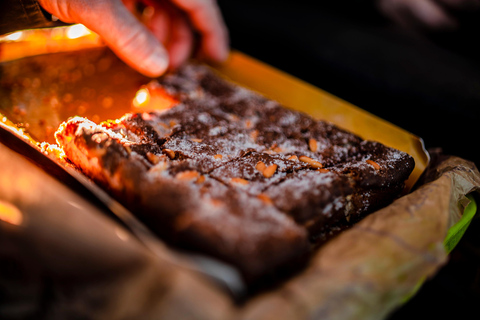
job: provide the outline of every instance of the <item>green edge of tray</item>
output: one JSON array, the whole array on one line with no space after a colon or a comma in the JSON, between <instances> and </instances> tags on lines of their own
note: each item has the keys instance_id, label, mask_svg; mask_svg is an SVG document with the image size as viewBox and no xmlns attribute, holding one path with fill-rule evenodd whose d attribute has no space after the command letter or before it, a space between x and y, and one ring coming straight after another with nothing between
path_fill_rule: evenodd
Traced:
<instances>
[{"instance_id":1,"label":"green edge of tray","mask_svg":"<svg viewBox=\"0 0 480 320\"><path fill-rule=\"evenodd\" d=\"M465 209L463 214L460 220L448 230L447 235L444 241L444 246L448 254L453 250L460 240L470 224L477 210L477 206L475 200L471 194L466 197L470 200L470 202Z\"/></svg>"},{"instance_id":2,"label":"green edge of tray","mask_svg":"<svg viewBox=\"0 0 480 320\"><path fill-rule=\"evenodd\" d=\"M477 209L477 205L475 200L472 195L466 195L470 202L466 207L462 216L461 219L448 230L446 237L444 241L444 248L448 254L452 251L459 242L467 229L476 213ZM421 279L410 293L403 298L402 303L403 304L407 302L419 291L426 279L426 277Z\"/></svg>"}]
</instances>

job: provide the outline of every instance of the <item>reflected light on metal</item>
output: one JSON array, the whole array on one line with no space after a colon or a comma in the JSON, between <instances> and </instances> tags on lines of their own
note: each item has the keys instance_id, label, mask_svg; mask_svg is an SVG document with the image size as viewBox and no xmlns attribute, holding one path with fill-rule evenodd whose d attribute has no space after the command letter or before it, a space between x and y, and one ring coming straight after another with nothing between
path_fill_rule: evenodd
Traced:
<instances>
[{"instance_id":1,"label":"reflected light on metal","mask_svg":"<svg viewBox=\"0 0 480 320\"><path fill-rule=\"evenodd\" d=\"M11 41L19 41L23 39L24 33L23 31L19 31L12 33L3 37L2 36L2 40Z\"/></svg>"},{"instance_id":2,"label":"reflected light on metal","mask_svg":"<svg viewBox=\"0 0 480 320\"><path fill-rule=\"evenodd\" d=\"M134 107L138 108L145 107L148 103L150 99L150 94L148 90L149 89L143 88L139 90L138 90L136 94L134 100L133 98L133 103Z\"/></svg>"},{"instance_id":3,"label":"reflected light on metal","mask_svg":"<svg viewBox=\"0 0 480 320\"><path fill-rule=\"evenodd\" d=\"M15 206L11 203L0 200L0 220L9 223L13 225L21 225L23 221L23 215L21 211Z\"/></svg>"},{"instance_id":4,"label":"reflected light on metal","mask_svg":"<svg viewBox=\"0 0 480 320\"><path fill-rule=\"evenodd\" d=\"M66 37L69 39L76 39L91 34L91 31L83 25L81 24L75 24L77 25L73 25L67 28Z\"/></svg>"},{"instance_id":5,"label":"reflected light on metal","mask_svg":"<svg viewBox=\"0 0 480 320\"><path fill-rule=\"evenodd\" d=\"M149 84L139 90L136 95L133 101L133 106L137 108L141 108L143 111L156 110L160 111L168 109L178 104L179 102L175 97L165 91L165 90L156 80L152 80Z\"/></svg>"}]
</instances>

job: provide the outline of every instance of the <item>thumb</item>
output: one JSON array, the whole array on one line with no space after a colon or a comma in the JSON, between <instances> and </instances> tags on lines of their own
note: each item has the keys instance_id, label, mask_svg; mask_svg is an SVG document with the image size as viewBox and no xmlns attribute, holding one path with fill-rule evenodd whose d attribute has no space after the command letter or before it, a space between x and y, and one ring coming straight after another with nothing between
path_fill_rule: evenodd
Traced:
<instances>
[{"instance_id":1,"label":"thumb","mask_svg":"<svg viewBox=\"0 0 480 320\"><path fill-rule=\"evenodd\" d=\"M100 1L95 5L91 6L88 11L78 16L78 20L90 29L99 34L110 48L123 60L133 68L145 75L152 77L156 77L162 74L167 70L169 63L168 54L164 47L144 25L119 1Z\"/></svg>"}]
</instances>

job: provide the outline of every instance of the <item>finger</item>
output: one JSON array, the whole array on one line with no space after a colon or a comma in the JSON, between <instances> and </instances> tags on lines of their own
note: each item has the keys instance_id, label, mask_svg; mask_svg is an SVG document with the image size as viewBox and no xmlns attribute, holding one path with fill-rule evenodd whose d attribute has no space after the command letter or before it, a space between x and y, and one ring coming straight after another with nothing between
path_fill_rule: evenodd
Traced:
<instances>
[{"instance_id":1,"label":"finger","mask_svg":"<svg viewBox=\"0 0 480 320\"><path fill-rule=\"evenodd\" d=\"M444 9L440 7L437 3L429 0L411 0L407 3L409 3L412 14L425 26L430 29L451 29L456 27L456 23L454 19L447 14Z\"/></svg>"},{"instance_id":2,"label":"finger","mask_svg":"<svg viewBox=\"0 0 480 320\"><path fill-rule=\"evenodd\" d=\"M434 0L437 2L449 8L456 10L460 10L477 9L480 7L480 0Z\"/></svg>"},{"instance_id":3,"label":"finger","mask_svg":"<svg viewBox=\"0 0 480 320\"><path fill-rule=\"evenodd\" d=\"M149 30L134 17L120 1L99 1L88 8L88 11L78 16L78 20L86 26L100 35L111 49L123 60L133 68L148 76L155 77L164 73L168 67L168 55L165 49Z\"/></svg>"},{"instance_id":4,"label":"finger","mask_svg":"<svg viewBox=\"0 0 480 320\"><path fill-rule=\"evenodd\" d=\"M146 17L142 20L160 42L165 45L169 40L170 35L171 31L171 21L170 12L159 6L155 5L156 6L150 6L145 9L150 11L151 13L149 17Z\"/></svg>"},{"instance_id":5,"label":"finger","mask_svg":"<svg viewBox=\"0 0 480 320\"><path fill-rule=\"evenodd\" d=\"M218 62L224 61L228 56L229 49L228 48L228 32L219 9L214 0L170 0L187 14L193 26L202 36L201 43L201 49L206 57Z\"/></svg>"},{"instance_id":6,"label":"finger","mask_svg":"<svg viewBox=\"0 0 480 320\"><path fill-rule=\"evenodd\" d=\"M41 7L48 12L53 15L54 15L59 18L62 22L69 23L75 23L79 21L71 14L75 12L75 10L70 10L70 5L69 7L68 3L62 2L64 3L58 3L57 1L41 0L37 0Z\"/></svg>"},{"instance_id":7,"label":"finger","mask_svg":"<svg viewBox=\"0 0 480 320\"><path fill-rule=\"evenodd\" d=\"M412 14L407 9L407 5L405 4L406 0L380 0L376 3L378 3L379 9L389 18L395 23L404 29L409 30L415 30L415 27L418 27L418 24Z\"/></svg>"},{"instance_id":8,"label":"finger","mask_svg":"<svg viewBox=\"0 0 480 320\"><path fill-rule=\"evenodd\" d=\"M411 29L415 29L415 27L421 27L431 29L451 29L456 27L456 21L445 12L438 4L428 0L385 0L380 2L380 7L382 11L394 21L405 28Z\"/></svg>"},{"instance_id":9,"label":"finger","mask_svg":"<svg viewBox=\"0 0 480 320\"><path fill-rule=\"evenodd\" d=\"M127 9L131 12L135 12L136 0L122 0L123 3Z\"/></svg>"},{"instance_id":10,"label":"finger","mask_svg":"<svg viewBox=\"0 0 480 320\"><path fill-rule=\"evenodd\" d=\"M170 40L167 47L167 50L169 54L170 64L170 68L174 69L178 67L184 63L190 56L192 52L193 46L193 36L192 31L188 23L185 18L179 15L172 18L171 31L172 29Z\"/></svg>"}]
</instances>

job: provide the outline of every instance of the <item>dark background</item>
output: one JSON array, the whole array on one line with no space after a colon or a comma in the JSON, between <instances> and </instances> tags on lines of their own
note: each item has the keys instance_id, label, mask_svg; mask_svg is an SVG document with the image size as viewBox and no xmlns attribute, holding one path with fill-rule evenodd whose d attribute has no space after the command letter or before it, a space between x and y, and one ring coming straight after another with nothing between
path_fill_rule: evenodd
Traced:
<instances>
[{"instance_id":1,"label":"dark background","mask_svg":"<svg viewBox=\"0 0 480 320\"><path fill-rule=\"evenodd\" d=\"M219 4L230 32L232 47L274 66L383 118L423 138L427 148L441 147L446 154L454 155L480 163L480 153L478 149L478 126L480 118L480 52L477 45L480 28L480 16L478 12L454 13L460 23L459 30L447 32L413 32L396 26L377 11L373 1L340 0L334 1L310 1L220 0ZM427 318L479 319L480 312L476 309L480 297L480 227L480 222L477 214L465 236L451 254L448 264L432 279L426 282L415 297L390 316L389 320Z\"/></svg>"}]
</instances>

